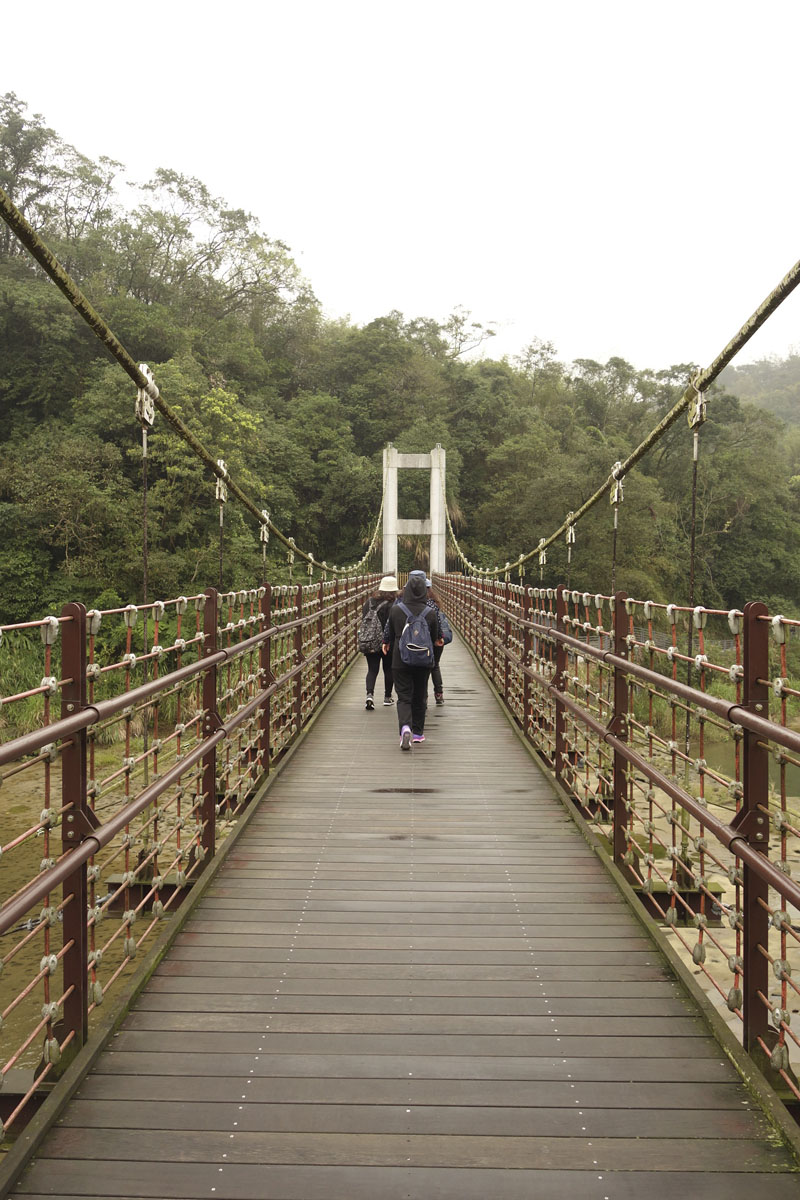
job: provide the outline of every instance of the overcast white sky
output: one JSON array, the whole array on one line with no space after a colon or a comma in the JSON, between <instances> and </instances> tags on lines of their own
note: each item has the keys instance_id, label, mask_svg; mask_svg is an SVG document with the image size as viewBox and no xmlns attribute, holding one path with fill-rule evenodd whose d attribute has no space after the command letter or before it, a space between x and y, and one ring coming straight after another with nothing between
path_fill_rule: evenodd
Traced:
<instances>
[{"instance_id":1,"label":"overcast white sky","mask_svg":"<svg viewBox=\"0 0 800 1200\"><path fill-rule=\"evenodd\" d=\"M692 361L706 366L800 256L797 53L800 45L800 4L795 0L483 0L261 0L72 3L41 0L3 13L0 89L15 92L66 140L93 159L104 153L125 163L129 178L142 181L163 165L197 177L232 205L256 213L266 234L286 241L328 313L362 323L391 310L443 319L458 304L498 330L490 353L514 355L534 337L554 341L560 359L624 357L640 368ZM737 362L800 349L800 289L756 336Z\"/></svg>"}]
</instances>

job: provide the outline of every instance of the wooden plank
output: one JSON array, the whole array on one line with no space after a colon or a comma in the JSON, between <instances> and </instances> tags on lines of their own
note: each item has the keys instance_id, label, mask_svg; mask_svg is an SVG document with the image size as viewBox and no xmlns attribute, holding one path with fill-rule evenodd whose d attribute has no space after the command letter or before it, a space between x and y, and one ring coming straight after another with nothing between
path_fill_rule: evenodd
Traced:
<instances>
[{"instance_id":1,"label":"wooden plank","mask_svg":"<svg viewBox=\"0 0 800 1200\"><path fill-rule=\"evenodd\" d=\"M579 1057L564 1048L564 1057L537 1056L424 1053L416 1046L401 1054L347 1053L342 1045L340 1052L274 1053L259 1052L258 1073L253 1054L170 1052L137 1049L125 1052L111 1050L98 1061L95 1072L125 1075L235 1075L244 1080L257 1077L294 1076L341 1078L378 1078L513 1079L572 1079L579 1081L623 1080L660 1082L692 1080L696 1082L732 1080L731 1067L710 1047L705 1055L682 1052L676 1047L667 1047L670 1053L622 1059L601 1054ZM690 1051L704 1048L695 1039ZM639 1055L650 1047L638 1047ZM653 1088L653 1103L658 1090Z\"/></svg>"},{"instance_id":2,"label":"wooden plank","mask_svg":"<svg viewBox=\"0 0 800 1200\"><path fill-rule=\"evenodd\" d=\"M239 990L233 995L228 988L215 993L202 986L194 994L181 991L174 993L151 987L137 1004L137 1014L174 1013L185 1014L190 1021L198 1013L210 1013L405 1014L443 1016L466 1015L471 1018L561 1016L620 1019L685 1016L688 1010L685 1001L669 996L653 999L630 997L623 1001L618 998L543 999L540 993L510 999L500 994L480 997L459 995L431 996L399 995L388 989L378 993L329 995L287 994L277 978L271 985L249 992ZM136 1021L131 1027L148 1027Z\"/></svg>"},{"instance_id":3,"label":"wooden plank","mask_svg":"<svg viewBox=\"0 0 800 1200\"><path fill-rule=\"evenodd\" d=\"M295 898L266 899L258 905L261 913L269 913L271 920L291 920L301 913L312 915L319 921L339 920L341 915L351 915L357 922L393 923L399 915L447 924L457 915L477 925L492 927L497 917L510 915L535 917L539 927L562 926L565 920L579 921L583 928L602 927L635 928L634 922L624 906L603 905L600 912L597 905L548 905L507 901L492 903L486 900L475 902L465 899L460 902L445 901L437 896L426 900L420 897L419 888L400 895L393 901L364 899L360 901L319 898L316 890L309 899L307 892L299 892ZM244 899L213 897L203 906L209 920L217 920L222 913L226 919L237 921L248 919L253 909Z\"/></svg>"},{"instance_id":4,"label":"wooden plank","mask_svg":"<svg viewBox=\"0 0 800 1200\"><path fill-rule=\"evenodd\" d=\"M626 958L637 951L652 956L653 952L646 938L605 937L541 938L534 935L496 938L472 936L465 932L461 937L433 936L423 931L423 926L411 927L401 937L378 931L371 936L362 936L355 933L315 931L299 927L284 934L271 933L254 925L252 932L243 932L239 926L235 933L183 933L176 943L181 947L197 948L202 952L222 949L231 954L239 949L259 954L261 949L253 944L253 939L259 938L266 954L275 949L289 949L295 947L302 934L302 945L309 950L325 948L326 952L341 950L378 950L383 951L415 949L434 952L482 953L536 955L558 956L565 958L577 955L589 955L592 962L599 954L601 962L616 952Z\"/></svg>"},{"instance_id":5,"label":"wooden plank","mask_svg":"<svg viewBox=\"0 0 800 1200\"><path fill-rule=\"evenodd\" d=\"M527 1114L538 1108L552 1108L565 1115L573 1111L648 1111L653 1101L652 1077L639 1082L613 1080L572 1082L568 1079L482 1079L479 1088L473 1078L409 1078L408 1073L401 1078L357 1078L288 1076L254 1077L249 1080L246 1096L249 1105L372 1105L465 1106L516 1108ZM79 1101L134 1103L142 1112L143 1105L162 1103L169 1106L169 1121L182 1119L183 1106L203 1101L232 1105L237 1112L242 1111L242 1078L229 1076L131 1075L94 1073L81 1084ZM700 1071L687 1062L680 1082L658 1082L658 1109L692 1109L698 1094L696 1083L704 1083L702 1094L708 1112L731 1110L747 1112L753 1102L741 1083L709 1079L709 1061L704 1060ZM723 1073L717 1066L715 1074L721 1079ZM581 1104L575 1108L576 1094Z\"/></svg>"},{"instance_id":6,"label":"wooden plank","mask_svg":"<svg viewBox=\"0 0 800 1200\"><path fill-rule=\"evenodd\" d=\"M292 945L293 939L284 939L286 944L262 947L252 946L208 945L184 936L171 952L175 960L203 958L207 962L234 962L238 951L248 964L283 962L289 954L296 961L311 963L361 964L440 965L488 965L493 966L516 965L530 971L540 965L569 966L577 956L568 950L512 949L499 951L477 948L451 949L401 948L373 949L367 946L348 949L341 947L307 946L304 941ZM584 967L605 966L630 966L639 956L646 966L656 956L652 950L638 949L605 952L597 948L581 951L580 965Z\"/></svg>"},{"instance_id":7,"label":"wooden plank","mask_svg":"<svg viewBox=\"0 0 800 1200\"><path fill-rule=\"evenodd\" d=\"M680 1107L635 1109L626 1107L570 1109L542 1106L486 1106L379 1104L318 1103L221 1104L190 1099L179 1105L160 1100L150 1101L146 1106L124 1099L115 1102L77 1099L61 1124L65 1127L87 1130L116 1129L147 1131L160 1130L213 1132L224 1129L246 1132L347 1133L431 1135L456 1137L613 1138L765 1138L768 1132L763 1118L739 1106L699 1111Z\"/></svg>"},{"instance_id":8,"label":"wooden plank","mask_svg":"<svg viewBox=\"0 0 800 1200\"><path fill-rule=\"evenodd\" d=\"M610 921L599 923L596 931L581 920L579 927L564 933L562 916L558 916L545 926L534 911L518 914L518 919L512 923L507 916L479 918L465 912L462 922L454 923L452 915L426 910L412 914L402 913L347 914L330 910L319 912L303 906L286 919L266 921L246 911L231 917L208 913L204 920L191 922L185 931L192 935L228 935L266 938L273 934L295 934L301 925L305 937L364 936L385 938L402 936L406 941L410 932L436 938L486 937L494 933L496 940L525 938L528 945L532 941L527 935L535 928L538 941L547 949L549 943L566 944L572 949L577 948L576 943L585 941L598 942L612 949L607 942L645 942L635 922Z\"/></svg>"},{"instance_id":9,"label":"wooden plank","mask_svg":"<svg viewBox=\"0 0 800 1200\"><path fill-rule=\"evenodd\" d=\"M559 1034L566 1038L578 1037L600 1039L654 1037L652 1017L570 1017L552 1014L522 1016L389 1013L331 1013L317 1010L309 1013L285 1013L273 1009L263 1013L212 1011L170 1012L156 1010L134 1012L125 1025L129 1032L177 1035L163 1040L172 1048L180 1050L184 1034L190 1034L197 1050L214 1044L216 1034L223 1035L228 1046L231 1034L250 1039L268 1030L271 1050L281 1034L357 1035L363 1039L377 1034L388 1047L392 1038L431 1035L452 1040L463 1035L473 1039L476 1050L489 1037L495 1045L502 1038L527 1045L532 1039ZM707 1036L707 1031L697 1015L670 1015L668 1039Z\"/></svg>"},{"instance_id":10,"label":"wooden plank","mask_svg":"<svg viewBox=\"0 0 800 1200\"><path fill-rule=\"evenodd\" d=\"M344 978L292 970L261 971L247 984L241 976L233 994L225 976L166 973L160 969L150 982L146 993L138 1002L140 1007L157 1006L165 994L184 995L187 1006L191 1005L190 995L257 996L272 995L276 986L284 997L330 998L344 996L358 997L402 995L417 999L446 997L463 999L464 1005L479 1004L486 999L518 1003L523 1011L533 1011L526 1006L545 995L550 1002L562 1002L564 1012L591 1010L603 1013L602 1005L608 1005L608 1012L627 1011L627 1004L672 998L683 1008L688 1003L674 983L666 979L603 982L603 997L594 997L598 989L594 981L547 981L547 986L542 978L510 979L504 977L462 978L405 978L401 986L396 979L376 976Z\"/></svg>"},{"instance_id":11,"label":"wooden plank","mask_svg":"<svg viewBox=\"0 0 800 1200\"><path fill-rule=\"evenodd\" d=\"M389 880L382 876L370 882L369 887L361 889L350 880L315 881L312 890L307 877L288 886L273 882L267 890L256 882L242 881L239 886L234 886L233 878L227 874L227 864L224 879L229 882L231 894L248 896L255 901L265 894L281 897L289 894L321 898L368 901L373 897L378 903L381 899L402 900L405 896L412 904L422 898L426 902L438 898L458 904L463 903L478 905L485 899L509 900L510 890L507 881L495 884L472 879L464 889L433 879L420 886L416 880L403 886L405 881ZM513 896L521 902L527 899L538 902L545 898L547 912L569 912L572 904L608 905L618 910L620 902L615 890L598 890L598 883L585 884L579 879L560 897L553 896L552 888L529 879L514 883Z\"/></svg>"},{"instance_id":12,"label":"wooden plank","mask_svg":"<svg viewBox=\"0 0 800 1200\"><path fill-rule=\"evenodd\" d=\"M786 1151L758 1139L603 1138L447 1136L408 1134L249 1133L233 1132L229 1128L215 1131L184 1131L179 1139L169 1130L147 1130L148 1163L220 1163L229 1155L239 1164L278 1165L284 1163L327 1166L446 1166L450 1168L504 1168L543 1170L631 1170L668 1171L689 1157L697 1172L728 1170L750 1173L771 1172L787 1165ZM140 1131L124 1129L74 1129L61 1125L49 1135L46 1156L52 1160L89 1160L98 1166L108 1161L140 1161L143 1141Z\"/></svg>"},{"instance_id":13,"label":"wooden plank","mask_svg":"<svg viewBox=\"0 0 800 1200\"><path fill-rule=\"evenodd\" d=\"M620 964L591 963L586 965L532 964L529 957L523 965L505 962L478 963L474 961L434 963L388 961L375 963L375 959L338 955L339 961L325 964L324 978L406 979L411 973L415 979L499 980L553 983L560 981L589 981L593 983L669 980L667 969L652 955L652 961ZM304 978L320 978L319 959L306 960L278 956L264 961L254 962L248 960L200 959L187 953L179 957L174 953L159 969L161 976L193 974L197 977L244 978L272 978L277 971L287 977Z\"/></svg>"},{"instance_id":14,"label":"wooden plank","mask_svg":"<svg viewBox=\"0 0 800 1200\"><path fill-rule=\"evenodd\" d=\"M703 1200L752 1200L755 1176L725 1171L709 1174L677 1169L673 1172L605 1172L573 1170L464 1169L404 1167L322 1167L233 1164L213 1170L224 1178L216 1179L214 1193L209 1193L211 1174L208 1164L137 1163L134 1169L129 1161L103 1163L102 1178L91 1163L63 1161L58 1164L59 1191L36 1191L36 1184L53 1178L53 1163L38 1161L16 1195L26 1195L29 1200L52 1200L53 1194L96 1200L192 1200L212 1194L220 1200L391 1200L485 1200L489 1197L515 1200L575 1200L579 1197L589 1200L640 1200L643 1195L665 1200L682 1200L701 1195ZM797 1178L789 1175L758 1175L758 1200L797 1200Z\"/></svg>"},{"instance_id":15,"label":"wooden plank","mask_svg":"<svg viewBox=\"0 0 800 1200\"><path fill-rule=\"evenodd\" d=\"M377 1058L413 1053L420 1055L507 1057L544 1057L556 1049L568 1057L613 1057L619 1060L641 1057L646 1054L651 1058L700 1056L717 1057L720 1049L699 1031L673 1034L668 1021L660 1021L650 1036L591 1036L546 1034L542 1036L415 1034L274 1033L270 1030L254 1033L165 1033L150 1031L139 1032L127 1025L115 1039L114 1055L142 1053L163 1053L167 1058L173 1056L219 1057L228 1054L234 1059L246 1057L262 1050L269 1055L324 1054L341 1056L364 1055Z\"/></svg>"}]
</instances>

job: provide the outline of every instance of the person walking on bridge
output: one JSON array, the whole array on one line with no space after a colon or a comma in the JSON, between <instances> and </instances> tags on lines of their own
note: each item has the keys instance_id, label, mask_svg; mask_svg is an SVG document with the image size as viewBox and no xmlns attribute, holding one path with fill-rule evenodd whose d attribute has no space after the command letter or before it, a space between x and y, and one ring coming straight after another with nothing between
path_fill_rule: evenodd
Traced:
<instances>
[{"instance_id":1,"label":"person walking on bridge","mask_svg":"<svg viewBox=\"0 0 800 1200\"><path fill-rule=\"evenodd\" d=\"M374 690L382 665L384 676L384 706L390 706L393 702L392 694L393 680L391 661L381 653L385 627L392 606L398 596L399 590L396 577L392 575L381 578L377 592L367 599L363 607L358 639L358 648L365 655L367 663L365 707L367 711L374 711Z\"/></svg>"},{"instance_id":2,"label":"person walking on bridge","mask_svg":"<svg viewBox=\"0 0 800 1200\"><path fill-rule=\"evenodd\" d=\"M434 644L434 663L432 671L432 680L436 706L444 705L443 683L440 662L448 632L448 625L442 622L441 605L440 601L432 586L432 582L428 577L426 581L427 593L427 604L436 611L440 624L440 631L444 640L439 644Z\"/></svg>"},{"instance_id":3,"label":"person walking on bridge","mask_svg":"<svg viewBox=\"0 0 800 1200\"><path fill-rule=\"evenodd\" d=\"M426 573L415 569L410 574L401 598L391 609L385 632L385 641L382 648L385 655L390 656L397 701L397 709L401 750L408 751L413 744L424 742L424 733L429 677L434 664L434 646L443 644L437 609L427 606Z\"/></svg>"}]
</instances>

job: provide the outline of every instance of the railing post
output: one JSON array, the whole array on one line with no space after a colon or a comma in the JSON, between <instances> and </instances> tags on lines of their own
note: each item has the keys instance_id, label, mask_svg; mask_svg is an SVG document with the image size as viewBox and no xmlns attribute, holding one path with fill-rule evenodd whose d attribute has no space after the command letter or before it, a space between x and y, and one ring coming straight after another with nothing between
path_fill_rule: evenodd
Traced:
<instances>
[{"instance_id":1,"label":"railing post","mask_svg":"<svg viewBox=\"0 0 800 1200\"><path fill-rule=\"evenodd\" d=\"M499 626L497 611L498 605L497 580L493 578L490 603L491 623L491 636L490 640L491 660L490 678L494 687L502 694L502 690L498 683L497 660L497 637Z\"/></svg>"},{"instance_id":2,"label":"railing post","mask_svg":"<svg viewBox=\"0 0 800 1200\"><path fill-rule=\"evenodd\" d=\"M760 948L768 949L770 918L768 907L768 885L748 865L743 865L743 1046L750 1052L759 1052L759 1039L766 1039L770 1029L767 1006L757 993L768 996L770 986L769 961ZM758 734L744 731L742 780L743 790L742 806L731 824L743 834L750 845L767 856L769 841L769 751ZM769 622L758 619L767 615L767 607L761 602L749 602L744 609L744 654L743 705L758 716L769 717Z\"/></svg>"},{"instance_id":3,"label":"railing post","mask_svg":"<svg viewBox=\"0 0 800 1200\"><path fill-rule=\"evenodd\" d=\"M469 601L472 626L472 639L471 643L477 657L480 655L480 635L481 631L480 614L480 591L479 593L480 582L477 578L473 577L470 587L470 594Z\"/></svg>"},{"instance_id":4,"label":"railing post","mask_svg":"<svg viewBox=\"0 0 800 1200\"><path fill-rule=\"evenodd\" d=\"M505 613L503 626L504 630L504 658L503 691L506 707L510 709L510 673L511 669L510 650L511 618L510 614L511 586L507 579L504 584L504 607Z\"/></svg>"},{"instance_id":5,"label":"railing post","mask_svg":"<svg viewBox=\"0 0 800 1200\"><path fill-rule=\"evenodd\" d=\"M484 578L481 589L482 611L481 617L482 625L482 641L481 660L485 670L492 678L493 662L490 656L490 652L493 645L491 638L493 634L493 627L487 628L487 621L493 621L493 614L490 606L493 593L489 591L491 584Z\"/></svg>"},{"instance_id":6,"label":"railing post","mask_svg":"<svg viewBox=\"0 0 800 1200\"><path fill-rule=\"evenodd\" d=\"M317 648L318 652L317 667L317 707L321 704L324 693L324 620L323 616L325 604L324 583L320 581L317 591L318 617L316 625L317 633Z\"/></svg>"},{"instance_id":7,"label":"railing post","mask_svg":"<svg viewBox=\"0 0 800 1200\"><path fill-rule=\"evenodd\" d=\"M565 718L565 707L558 694L563 688L567 664L567 651L563 643L557 639L555 652L556 670L553 682L556 690L554 701L555 711L555 773L557 781L561 784L566 753ZM567 611L566 588L559 584L556 595L556 630L562 633L566 632L564 620Z\"/></svg>"},{"instance_id":8,"label":"railing post","mask_svg":"<svg viewBox=\"0 0 800 1200\"><path fill-rule=\"evenodd\" d=\"M525 737L529 739L529 717L531 701L531 680L527 672L531 667L531 662L533 646L533 634L527 624L531 620L532 600L529 587L524 587L522 598L522 613L523 627L523 654L522 699L523 703L522 728Z\"/></svg>"},{"instance_id":9,"label":"railing post","mask_svg":"<svg viewBox=\"0 0 800 1200\"><path fill-rule=\"evenodd\" d=\"M627 809L627 780L626 761L622 755L615 750L613 756L613 861L620 867L626 852ZM627 741L628 691L627 679L623 668L615 667L613 683L613 708L611 729L620 740ZM628 644L626 638L627 617L625 604L626 594L620 591L615 593L613 614L614 624L614 655L623 658L628 658Z\"/></svg>"},{"instance_id":10,"label":"railing post","mask_svg":"<svg viewBox=\"0 0 800 1200\"><path fill-rule=\"evenodd\" d=\"M337 578L334 584L332 595L333 605L333 673L334 679L338 679L339 675L339 661L340 657L339 640L340 617L339 612L340 586Z\"/></svg>"},{"instance_id":11,"label":"railing post","mask_svg":"<svg viewBox=\"0 0 800 1200\"><path fill-rule=\"evenodd\" d=\"M262 774L266 776L270 773L271 743L271 698L268 698L261 707L259 750ZM260 645L259 657L261 688L266 689L275 681L271 665L272 637L267 637ZM261 612L263 617L262 628L267 631L272 625L272 587L269 583L265 584L261 605Z\"/></svg>"},{"instance_id":12,"label":"railing post","mask_svg":"<svg viewBox=\"0 0 800 1200\"><path fill-rule=\"evenodd\" d=\"M356 648L357 626L354 620L357 604L356 595L358 587L357 581L354 578L351 583L349 601L347 609L347 661L349 662Z\"/></svg>"},{"instance_id":13,"label":"railing post","mask_svg":"<svg viewBox=\"0 0 800 1200\"><path fill-rule=\"evenodd\" d=\"M215 854L216 828L217 778L216 746L211 746L202 758L202 787L203 797L200 816L202 827L201 843L207 860ZM205 739L215 732L218 727L220 718L217 709L217 666L209 666L203 674L203 735ZM203 657L208 657L216 653L218 646L218 591L214 588L206 588L205 593L206 600L203 612Z\"/></svg>"},{"instance_id":14,"label":"railing post","mask_svg":"<svg viewBox=\"0 0 800 1200\"><path fill-rule=\"evenodd\" d=\"M300 667L295 680L295 692L294 701L296 736L301 732L303 721L302 705L303 699L303 674L302 665L304 661L303 643L304 635L304 627L302 623L295 627L293 640L296 660L296 666ZM302 619L304 598L302 585L298 585L295 595L295 602L298 620Z\"/></svg>"},{"instance_id":15,"label":"railing post","mask_svg":"<svg viewBox=\"0 0 800 1200\"><path fill-rule=\"evenodd\" d=\"M85 1043L88 1035L88 941L87 918L88 894L87 867L85 863L73 871L63 883L63 944L66 948L63 957L64 1002L62 1019L59 1023L59 1040L74 1029L76 1037L72 1047L76 1050ZM87 798L86 730L72 734L61 750L61 779L62 807L66 810L62 823L62 854L73 849L90 834L96 823ZM87 695L86 672L86 608L78 602L63 606L61 616L68 619L62 625L62 677L65 681L61 696L61 718L67 717L86 707Z\"/></svg>"}]
</instances>

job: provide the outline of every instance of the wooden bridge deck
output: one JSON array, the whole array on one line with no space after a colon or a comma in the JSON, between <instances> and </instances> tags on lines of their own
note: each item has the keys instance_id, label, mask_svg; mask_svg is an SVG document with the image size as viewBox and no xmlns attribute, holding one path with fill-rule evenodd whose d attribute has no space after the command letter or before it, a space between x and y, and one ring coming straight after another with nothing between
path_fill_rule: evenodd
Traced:
<instances>
[{"instance_id":1,"label":"wooden bridge deck","mask_svg":"<svg viewBox=\"0 0 800 1200\"><path fill-rule=\"evenodd\" d=\"M218 1200L433 1200L673 1197L797 1199L800 1183L791 1162L717 1046L503 717L464 648L455 643L444 656L447 705L429 710L428 741L408 755L398 751L395 709L363 710L363 671L357 665L281 776L127 1021L15 1189L16 1196L211 1198Z\"/></svg>"}]
</instances>

